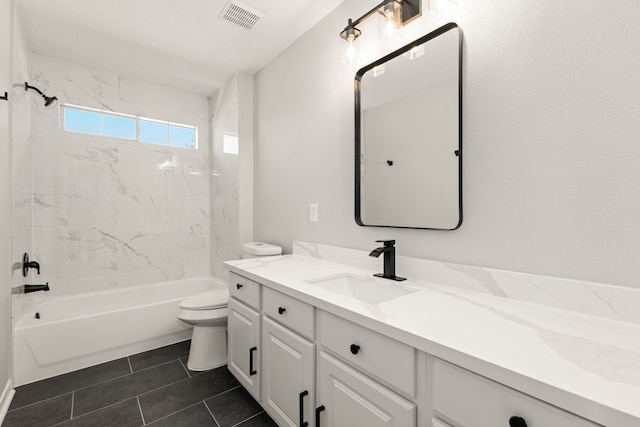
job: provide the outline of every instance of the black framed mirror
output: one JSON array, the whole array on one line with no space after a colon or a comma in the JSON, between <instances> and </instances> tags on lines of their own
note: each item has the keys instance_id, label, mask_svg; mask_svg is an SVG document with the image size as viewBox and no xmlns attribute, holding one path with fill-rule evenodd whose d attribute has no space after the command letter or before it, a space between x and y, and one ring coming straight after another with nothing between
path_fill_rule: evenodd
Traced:
<instances>
[{"instance_id":1,"label":"black framed mirror","mask_svg":"<svg viewBox=\"0 0 640 427\"><path fill-rule=\"evenodd\" d=\"M360 69L355 75L355 221L362 226L393 227L423 229L454 230L460 227L462 219L462 32L456 23L449 23L380 59Z\"/></svg>"}]
</instances>

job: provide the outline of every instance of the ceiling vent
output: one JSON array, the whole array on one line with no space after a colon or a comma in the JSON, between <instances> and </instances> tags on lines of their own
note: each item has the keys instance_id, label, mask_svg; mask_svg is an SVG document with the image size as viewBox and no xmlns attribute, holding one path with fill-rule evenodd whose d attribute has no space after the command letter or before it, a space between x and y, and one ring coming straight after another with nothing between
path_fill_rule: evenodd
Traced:
<instances>
[{"instance_id":1,"label":"ceiling vent","mask_svg":"<svg viewBox=\"0 0 640 427\"><path fill-rule=\"evenodd\" d=\"M231 0L227 3L220 14L218 18L243 28L250 31L256 23L265 15L239 2Z\"/></svg>"}]
</instances>

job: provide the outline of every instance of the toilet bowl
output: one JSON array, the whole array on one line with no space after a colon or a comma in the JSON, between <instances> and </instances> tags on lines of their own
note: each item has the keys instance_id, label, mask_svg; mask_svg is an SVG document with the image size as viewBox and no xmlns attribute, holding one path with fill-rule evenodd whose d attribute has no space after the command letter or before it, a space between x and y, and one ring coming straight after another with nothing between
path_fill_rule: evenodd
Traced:
<instances>
[{"instance_id":1,"label":"toilet bowl","mask_svg":"<svg viewBox=\"0 0 640 427\"><path fill-rule=\"evenodd\" d=\"M182 301L179 306L178 319L193 326L193 333L187 366L189 370L198 371L207 370L227 364L227 342L226 331L229 293L227 288L210 291L189 297Z\"/></svg>"},{"instance_id":2,"label":"toilet bowl","mask_svg":"<svg viewBox=\"0 0 640 427\"><path fill-rule=\"evenodd\" d=\"M187 365L188 369L195 371L209 370L227 363L227 339L226 332L229 294L228 289L224 288L210 291L187 298L181 302L177 318L193 326L192 340ZM282 254L282 247L260 242L250 242L242 244L242 258L256 258Z\"/></svg>"}]
</instances>

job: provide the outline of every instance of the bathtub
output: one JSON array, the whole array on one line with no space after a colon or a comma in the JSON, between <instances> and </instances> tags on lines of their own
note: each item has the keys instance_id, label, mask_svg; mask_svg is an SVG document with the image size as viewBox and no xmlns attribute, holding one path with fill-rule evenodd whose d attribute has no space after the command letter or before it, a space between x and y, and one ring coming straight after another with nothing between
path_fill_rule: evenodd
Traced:
<instances>
[{"instance_id":1,"label":"bathtub","mask_svg":"<svg viewBox=\"0 0 640 427\"><path fill-rule=\"evenodd\" d=\"M20 296L22 300L19 317L14 319L14 371L15 385L21 385L112 360L129 355L189 339L193 328L176 318L179 302L186 297L213 289L227 287L226 281L212 277L204 277L67 296L57 296L39 292Z\"/></svg>"}]
</instances>

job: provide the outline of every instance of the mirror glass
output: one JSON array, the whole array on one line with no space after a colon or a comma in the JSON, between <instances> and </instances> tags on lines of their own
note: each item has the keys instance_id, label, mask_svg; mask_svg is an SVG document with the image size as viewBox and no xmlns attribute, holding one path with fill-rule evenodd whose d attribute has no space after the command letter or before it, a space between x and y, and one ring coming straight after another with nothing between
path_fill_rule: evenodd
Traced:
<instances>
[{"instance_id":1,"label":"mirror glass","mask_svg":"<svg viewBox=\"0 0 640 427\"><path fill-rule=\"evenodd\" d=\"M356 155L355 159L356 179L356 221L359 225L452 230L458 228L462 221L461 173L461 32L456 24L450 23L358 71L355 80L356 124Z\"/></svg>"}]
</instances>

